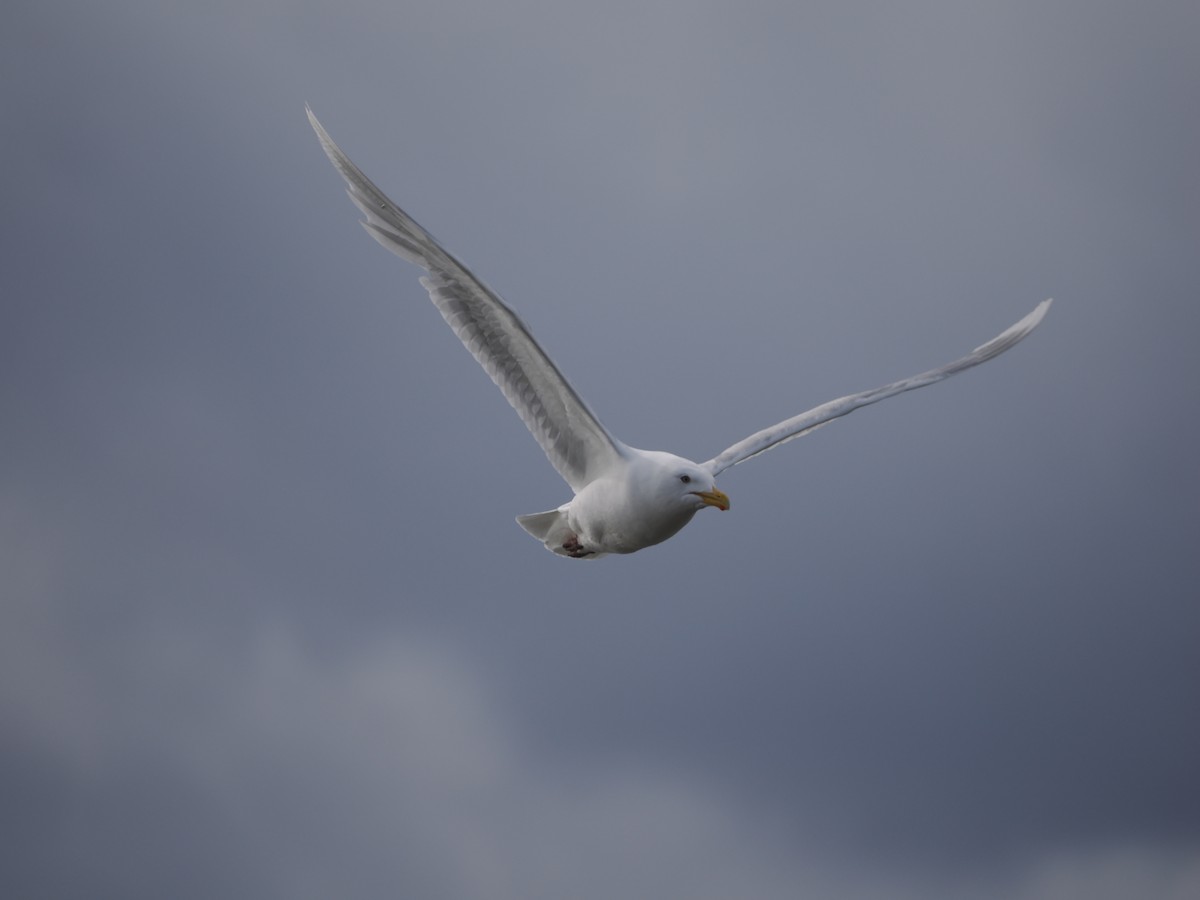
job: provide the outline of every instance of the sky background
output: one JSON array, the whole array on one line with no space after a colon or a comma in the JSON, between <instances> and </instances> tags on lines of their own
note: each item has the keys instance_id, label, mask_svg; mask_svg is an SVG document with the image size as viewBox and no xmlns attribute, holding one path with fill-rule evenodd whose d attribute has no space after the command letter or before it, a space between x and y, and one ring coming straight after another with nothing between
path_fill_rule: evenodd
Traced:
<instances>
[{"instance_id":1,"label":"sky background","mask_svg":"<svg viewBox=\"0 0 1200 900\"><path fill-rule=\"evenodd\" d=\"M0 17L0 894L25 898L407 898L465 900L742 897L1015 900L1200 896L1200 352L1200 53L1200 6L1190 2L516 2L16 1ZM629 556L582 564L550 555L512 520L569 500L569 490L430 304L412 268L368 240L304 117L304 102L374 180L511 302L611 430L629 443L705 460L750 432L827 400L944 363L994 335L1051 295L1056 301L1041 329L1004 357L947 383L875 406L721 476L733 510L705 512L669 543Z\"/></svg>"}]
</instances>

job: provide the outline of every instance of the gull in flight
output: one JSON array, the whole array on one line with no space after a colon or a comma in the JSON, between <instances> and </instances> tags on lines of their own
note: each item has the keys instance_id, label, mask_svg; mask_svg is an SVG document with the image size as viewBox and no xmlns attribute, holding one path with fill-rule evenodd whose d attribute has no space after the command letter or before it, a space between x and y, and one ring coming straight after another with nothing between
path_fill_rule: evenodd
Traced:
<instances>
[{"instance_id":1,"label":"gull in flight","mask_svg":"<svg viewBox=\"0 0 1200 900\"><path fill-rule=\"evenodd\" d=\"M611 553L628 554L671 538L705 506L728 510L730 499L716 486L715 477L723 471L864 406L939 381L994 358L1018 343L1039 324L1052 301L1046 300L1006 331L954 362L878 388L838 398L748 436L706 462L697 463L673 454L630 447L609 433L532 336L522 321L499 297L378 188L344 155L308 108L308 118L331 162L348 184L348 195L366 218L361 224L380 244L427 272L420 280L443 317L503 393L575 495L557 509L516 517L519 524L554 553L576 559L596 559Z\"/></svg>"}]
</instances>

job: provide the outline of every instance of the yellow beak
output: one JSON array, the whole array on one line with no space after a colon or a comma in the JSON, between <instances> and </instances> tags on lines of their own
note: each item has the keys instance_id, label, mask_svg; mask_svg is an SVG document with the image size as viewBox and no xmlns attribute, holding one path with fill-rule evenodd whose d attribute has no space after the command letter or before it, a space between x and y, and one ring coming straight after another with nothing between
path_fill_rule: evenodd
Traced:
<instances>
[{"instance_id":1,"label":"yellow beak","mask_svg":"<svg viewBox=\"0 0 1200 900\"><path fill-rule=\"evenodd\" d=\"M730 502L729 498L725 493L714 487L711 491L700 491L692 492L702 500L705 505L715 506L724 512L730 508Z\"/></svg>"}]
</instances>

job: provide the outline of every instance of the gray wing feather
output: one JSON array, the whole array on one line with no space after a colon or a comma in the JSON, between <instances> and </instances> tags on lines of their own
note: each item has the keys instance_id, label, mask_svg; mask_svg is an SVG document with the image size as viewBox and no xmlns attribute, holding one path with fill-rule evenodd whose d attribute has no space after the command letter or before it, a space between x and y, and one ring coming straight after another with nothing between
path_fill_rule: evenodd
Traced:
<instances>
[{"instance_id":1,"label":"gray wing feather","mask_svg":"<svg viewBox=\"0 0 1200 900\"><path fill-rule=\"evenodd\" d=\"M611 436L537 343L519 317L491 290L371 182L334 143L309 108L308 117L329 159L349 185L348 195L366 218L363 227L382 245L429 272L420 280L443 317L506 397L563 478L577 492L625 454L625 446Z\"/></svg>"},{"instance_id":2,"label":"gray wing feather","mask_svg":"<svg viewBox=\"0 0 1200 900\"><path fill-rule=\"evenodd\" d=\"M1041 321L1051 302L1048 298L1021 320L999 335L958 360L941 367L877 388L832 400L813 409L760 431L733 445L703 465L714 475L771 449L807 434L852 411L904 392L927 386L990 360L1014 346L1035 329Z\"/></svg>"}]
</instances>

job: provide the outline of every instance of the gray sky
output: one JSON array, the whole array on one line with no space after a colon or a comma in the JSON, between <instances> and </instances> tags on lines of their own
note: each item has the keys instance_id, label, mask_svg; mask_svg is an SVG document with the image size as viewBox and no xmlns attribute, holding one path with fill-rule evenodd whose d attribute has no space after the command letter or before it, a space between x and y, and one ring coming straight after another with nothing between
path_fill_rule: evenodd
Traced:
<instances>
[{"instance_id":1,"label":"gray sky","mask_svg":"<svg viewBox=\"0 0 1200 900\"><path fill-rule=\"evenodd\" d=\"M507 898L1191 898L1200 893L1200 679L1198 387L1200 9L1193 3L494 3L74 2L7 5L0 34L0 414L0 892L9 897ZM518 419L441 321L409 267L367 240L303 116L305 101L364 170L514 305L609 427L630 444L706 459L749 432L826 400L949 361L1054 295L1045 325L1011 354L948 383L876 406L722 476L733 510L704 513L668 544L585 565L551 556L512 521L570 497Z\"/></svg>"}]
</instances>

